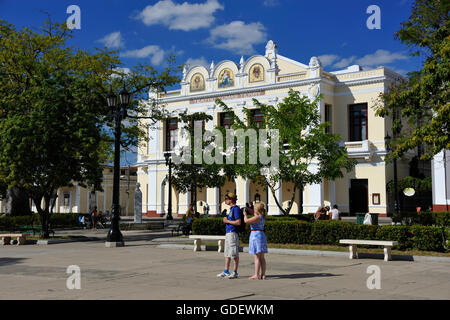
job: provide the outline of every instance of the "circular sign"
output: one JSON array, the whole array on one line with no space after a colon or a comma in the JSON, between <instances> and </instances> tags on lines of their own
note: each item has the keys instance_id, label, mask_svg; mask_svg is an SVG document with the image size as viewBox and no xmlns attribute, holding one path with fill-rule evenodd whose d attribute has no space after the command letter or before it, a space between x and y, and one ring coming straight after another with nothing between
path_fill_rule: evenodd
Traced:
<instances>
[{"instance_id":1,"label":"circular sign","mask_svg":"<svg viewBox=\"0 0 450 320\"><path fill-rule=\"evenodd\" d=\"M403 191L404 195L409 196L413 196L415 194L415 190L412 188L405 188Z\"/></svg>"}]
</instances>

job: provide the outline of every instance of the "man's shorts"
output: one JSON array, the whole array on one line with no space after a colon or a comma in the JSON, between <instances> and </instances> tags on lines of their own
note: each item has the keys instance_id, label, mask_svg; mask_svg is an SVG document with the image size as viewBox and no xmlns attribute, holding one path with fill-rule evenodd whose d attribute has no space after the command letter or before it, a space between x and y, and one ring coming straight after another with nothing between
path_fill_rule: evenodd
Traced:
<instances>
[{"instance_id":1,"label":"man's shorts","mask_svg":"<svg viewBox=\"0 0 450 320\"><path fill-rule=\"evenodd\" d=\"M239 237L238 233L234 232L227 232L226 235L224 252L224 256L227 258L234 258L239 256Z\"/></svg>"}]
</instances>

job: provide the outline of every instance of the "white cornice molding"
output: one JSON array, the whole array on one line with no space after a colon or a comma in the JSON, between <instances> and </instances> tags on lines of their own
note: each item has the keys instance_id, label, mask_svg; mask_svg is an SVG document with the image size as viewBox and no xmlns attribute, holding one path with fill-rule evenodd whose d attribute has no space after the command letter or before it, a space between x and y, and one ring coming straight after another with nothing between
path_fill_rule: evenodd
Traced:
<instances>
[{"instance_id":1,"label":"white cornice molding","mask_svg":"<svg viewBox=\"0 0 450 320\"><path fill-rule=\"evenodd\" d=\"M244 88L238 88L233 90L229 90L210 92L194 95L173 97L163 98L160 100L162 103L166 103L193 100L202 99L209 99L218 97L231 96L239 94L243 94L247 93L277 89L290 87L295 86L302 86L312 84L316 84L325 79L317 77L313 78L298 80L288 81L279 83L256 86Z\"/></svg>"},{"instance_id":2,"label":"white cornice molding","mask_svg":"<svg viewBox=\"0 0 450 320\"><path fill-rule=\"evenodd\" d=\"M372 77L360 79L355 79L340 81L336 82L336 86L348 86L361 85L372 84L376 83L383 82L388 79L385 77L387 76L378 76L376 77Z\"/></svg>"},{"instance_id":3,"label":"white cornice molding","mask_svg":"<svg viewBox=\"0 0 450 320\"><path fill-rule=\"evenodd\" d=\"M159 98L161 103L168 103L193 100L202 99L211 99L221 97L231 96L239 94L245 94L254 92L271 90L287 88L295 86L303 86L323 83L335 86L352 86L372 84L383 82L389 79L385 76L378 76L376 77L371 77L360 79L354 79L334 82L332 80L321 77L312 78L297 80L283 82L243 88L237 88L230 90L207 92L200 94L181 96L163 98Z\"/></svg>"}]
</instances>

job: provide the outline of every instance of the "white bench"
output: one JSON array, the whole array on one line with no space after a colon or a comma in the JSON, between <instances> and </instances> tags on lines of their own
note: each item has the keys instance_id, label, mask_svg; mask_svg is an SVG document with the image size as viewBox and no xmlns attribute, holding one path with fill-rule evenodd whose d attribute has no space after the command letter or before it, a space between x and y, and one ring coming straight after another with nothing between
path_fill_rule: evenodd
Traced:
<instances>
[{"instance_id":1,"label":"white bench","mask_svg":"<svg viewBox=\"0 0 450 320\"><path fill-rule=\"evenodd\" d=\"M390 261L392 260L391 253L391 247L398 244L398 242L396 241L389 241L371 240L367 240L345 239L341 239L338 243L345 244L349 244L349 251L350 255L349 257L350 259L354 259L358 258L357 247L357 245L369 245L384 246L384 261Z\"/></svg>"},{"instance_id":2,"label":"white bench","mask_svg":"<svg viewBox=\"0 0 450 320\"><path fill-rule=\"evenodd\" d=\"M189 237L190 239L194 239L194 252L197 251L201 251L201 241L204 240L218 240L218 252L223 252L224 250L225 240L226 236L216 235L190 235Z\"/></svg>"},{"instance_id":3,"label":"white bench","mask_svg":"<svg viewBox=\"0 0 450 320\"><path fill-rule=\"evenodd\" d=\"M10 234L0 234L0 236L2 239L1 243L3 244L1 245L7 245L11 243L11 238L13 237L17 237L17 245L24 245L26 240L25 235L20 233L21 234L8 233Z\"/></svg>"}]
</instances>

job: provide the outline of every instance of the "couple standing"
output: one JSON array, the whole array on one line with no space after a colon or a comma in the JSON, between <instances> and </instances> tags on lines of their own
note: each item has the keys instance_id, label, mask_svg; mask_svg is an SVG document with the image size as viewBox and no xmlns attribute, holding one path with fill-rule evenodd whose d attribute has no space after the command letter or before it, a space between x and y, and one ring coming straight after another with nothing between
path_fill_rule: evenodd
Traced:
<instances>
[{"instance_id":1,"label":"couple standing","mask_svg":"<svg viewBox=\"0 0 450 320\"><path fill-rule=\"evenodd\" d=\"M228 216L224 217L223 221L226 225L226 234L224 254L225 258L225 268L223 272L217 275L218 277L234 279L238 277L239 251L239 235L238 228L241 224L241 210L236 204L237 196L233 193L227 193L225 197L225 203L231 207ZM266 212L264 204L258 203L255 207L254 215L251 219L247 217L247 213L244 209L244 222L251 225L251 232L249 242L249 254L254 254L255 264L255 274L248 279L265 279L266 262L263 254L268 252L267 247L267 241L264 232L264 227ZM232 257L234 262L234 271L230 274L229 270Z\"/></svg>"}]
</instances>

